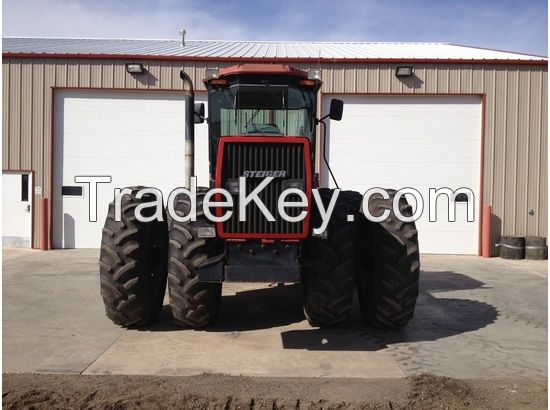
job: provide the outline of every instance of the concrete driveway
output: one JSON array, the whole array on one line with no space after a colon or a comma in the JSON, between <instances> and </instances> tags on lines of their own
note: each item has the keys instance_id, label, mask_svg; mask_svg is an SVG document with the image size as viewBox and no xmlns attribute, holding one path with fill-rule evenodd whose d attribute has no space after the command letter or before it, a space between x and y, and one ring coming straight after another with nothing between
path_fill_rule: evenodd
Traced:
<instances>
[{"instance_id":1,"label":"concrete driveway","mask_svg":"<svg viewBox=\"0 0 550 410\"><path fill-rule=\"evenodd\" d=\"M60 372L94 374L194 375L206 372L256 376L399 377L425 373L456 377L547 377L547 261L510 261L464 256L422 255L421 289L415 317L406 329L398 332L382 332L362 325L357 305L350 323L338 329L323 330L309 327L302 314L299 285L285 287L232 284L224 285L222 312L217 323L208 329L197 331L182 329L172 324L168 305L154 325L138 330L126 330L113 325L105 316L99 290L97 267L98 250L30 251L3 249L3 372Z\"/></svg>"}]
</instances>

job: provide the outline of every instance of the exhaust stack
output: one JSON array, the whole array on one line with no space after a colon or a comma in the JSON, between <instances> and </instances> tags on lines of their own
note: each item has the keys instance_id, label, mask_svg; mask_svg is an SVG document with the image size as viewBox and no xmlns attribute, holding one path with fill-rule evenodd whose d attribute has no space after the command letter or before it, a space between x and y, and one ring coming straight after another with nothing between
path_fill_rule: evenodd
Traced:
<instances>
[{"instance_id":1,"label":"exhaust stack","mask_svg":"<svg viewBox=\"0 0 550 410\"><path fill-rule=\"evenodd\" d=\"M185 117L186 123L185 146L185 173L184 178L185 187L190 189L190 177L194 175L194 142L195 138L194 131L194 119L195 115L194 106L194 90L193 83L188 74L181 70L180 73L180 77L187 86L185 90L185 95L186 113Z\"/></svg>"}]
</instances>

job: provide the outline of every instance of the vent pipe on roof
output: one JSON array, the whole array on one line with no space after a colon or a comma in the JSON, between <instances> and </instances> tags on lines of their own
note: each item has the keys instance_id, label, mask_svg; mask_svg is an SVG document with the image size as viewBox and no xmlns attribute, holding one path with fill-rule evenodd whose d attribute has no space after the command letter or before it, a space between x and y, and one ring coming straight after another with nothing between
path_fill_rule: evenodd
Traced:
<instances>
[{"instance_id":1,"label":"vent pipe on roof","mask_svg":"<svg viewBox=\"0 0 550 410\"><path fill-rule=\"evenodd\" d=\"M185 40L186 30L182 28L179 32L179 33L181 37L181 45L182 47L185 46Z\"/></svg>"}]
</instances>

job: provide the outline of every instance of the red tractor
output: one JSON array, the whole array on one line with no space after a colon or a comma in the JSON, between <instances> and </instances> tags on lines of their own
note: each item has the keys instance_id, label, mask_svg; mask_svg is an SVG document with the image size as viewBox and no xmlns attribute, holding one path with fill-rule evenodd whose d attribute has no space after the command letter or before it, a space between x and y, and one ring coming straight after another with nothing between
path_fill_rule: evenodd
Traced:
<instances>
[{"instance_id":1,"label":"red tractor","mask_svg":"<svg viewBox=\"0 0 550 410\"><path fill-rule=\"evenodd\" d=\"M119 326L144 326L157 316L162 306L167 281L173 317L178 324L196 329L214 322L220 308L222 282L302 283L304 314L312 326L332 326L344 322L350 314L355 283L363 316L371 325L387 328L401 328L412 318L418 292L419 260L417 232L413 222L404 222L397 218L392 205L396 191L390 191L389 198L374 194L366 203L371 215L379 216L386 210L388 217L381 222L371 222L362 211L362 194L319 187L316 169L316 127L328 118L340 121L344 103L333 98L328 116L318 119L318 92L322 84L318 70L304 71L282 65L249 64L208 71L205 83L208 93L210 188L197 188L195 203L188 194L179 194L168 209L176 211L172 216L163 209L163 220L140 221L135 215L136 208L146 209L152 199L150 194L139 195L139 187L131 187L131 193L121 198L120 218L116 218L115 202L111 203L103 232L100 260L101 292L108 317ZM194 125L205 121L204 104L194 104L193 84L182 70L181 77L187 84L186 174L189 179L193 175ZM402 196L397 204L402 214L410 216L413 210ZM279 212L282 192L291 189L283 202L287 218L282 218ZM246 204L246 195L256 191L260 201L251 200ZM231 212L219 203L237 202ZM222 197L219 191L209 192L213 188L223 188L230 197ZM327 224L321 228L331 206L335 207ZM218 200L212 212L203 203ZM186 218L196 209L196 218Z\"/></svg>"}]
</instances>

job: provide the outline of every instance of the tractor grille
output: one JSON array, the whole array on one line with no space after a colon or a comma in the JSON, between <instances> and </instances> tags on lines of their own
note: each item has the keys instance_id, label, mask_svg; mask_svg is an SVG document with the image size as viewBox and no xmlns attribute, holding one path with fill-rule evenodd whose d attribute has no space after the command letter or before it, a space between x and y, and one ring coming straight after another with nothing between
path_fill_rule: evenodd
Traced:
<instances>
[{"instance_id":1,"label":"tractor grille","mask_svg":"<svg viewBox=\"0 0 550 410\"><path fill-rule=\"evenodd\" d=\"M276 220L272 222L268 221L255 203L251 201L246 208L246 222L239 221L238 202L236 195L234 199L233 215L229 220L223 223L223 232L225 237L241 237L246 238L247 234L257 238L261 233L262 238L276 237L281 238L281 234L293 237L304 233L304 220L297 222L288 222L278 215L277 205L279 196L283 191L283 183L285 179L302 180L305 190L307 176L306 163L310 159L305 157L307 140L291 143L281 142L277 143L263 142L232 142L230 136L223 146L221 187L225 188L227 179L238 179L246 171L286 171L286 177L275 177L268 186L262 190L259 196ZM249 193L262 182L264 178L248 178L246 180L246 192ZM287 207L286 211L290 216L298 216L304 209ZM295 195L287 196L287 201L298 201L299 197Z\"/></svg>"}]
</instances>

